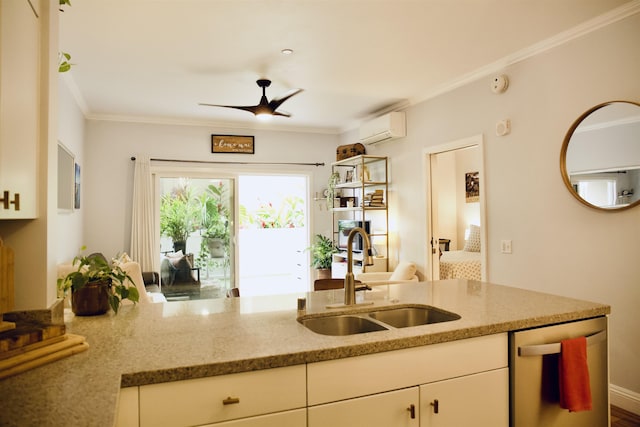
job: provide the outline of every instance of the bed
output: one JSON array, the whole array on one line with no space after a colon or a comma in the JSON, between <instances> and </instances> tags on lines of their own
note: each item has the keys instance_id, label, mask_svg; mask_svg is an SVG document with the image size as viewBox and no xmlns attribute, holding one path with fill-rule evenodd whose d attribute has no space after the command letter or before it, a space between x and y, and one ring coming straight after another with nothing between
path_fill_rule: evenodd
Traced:
<instances>
[{"instance_id":1,"label":"bed","mask_svg":"<svg viewBox=\"0 0 640 427\"><path fill-rule=\"evenodd\" d=\"M481 280L481 253L477 252L462 250L457 251L443 251L440 260L440 280L446 279L463 278L475 280Z\"/></svg>"},{"instance_id":2,"label":"bed","mask_svg":"<svg viewBox=\"0 0 640 427\"><path fill-rule=\"evenodd\" d=\"M480 226L472 224L469 227L469 234L465 242L463 250L447 251L441 252L439 268L441 280L462 278L474 280L481 280L481 231Z\"/></svg>"}]
</instances>

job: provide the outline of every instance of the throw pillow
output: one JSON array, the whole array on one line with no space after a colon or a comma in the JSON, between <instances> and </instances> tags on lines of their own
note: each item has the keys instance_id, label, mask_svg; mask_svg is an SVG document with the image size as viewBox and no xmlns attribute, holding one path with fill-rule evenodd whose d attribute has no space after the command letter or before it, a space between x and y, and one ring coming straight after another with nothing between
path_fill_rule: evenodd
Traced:
<instances>
[{"instance_id":1,"label":"throw pillow","mask_svg":"<svg viewBox=\"0 0 640 427\"><path fill-rule=\"evenodd\" d=\"M470 225L470 231L469 236L466 242L463 250L470 252L480 252L481 248L480 237L480 227L476 225Z\"/></svg>"},{"instance_id":2,"label":"throw pillow","mask_svg":"<svg viewBox=\"0 0 640 427\"><path fill-rule=\"evenodd\" d=\"M416 265L411 262L400 262L397 266L392 274L389 279L390 281L397 280L411 280L415 274L417 269Z\"/></svg>"}]
</instances>

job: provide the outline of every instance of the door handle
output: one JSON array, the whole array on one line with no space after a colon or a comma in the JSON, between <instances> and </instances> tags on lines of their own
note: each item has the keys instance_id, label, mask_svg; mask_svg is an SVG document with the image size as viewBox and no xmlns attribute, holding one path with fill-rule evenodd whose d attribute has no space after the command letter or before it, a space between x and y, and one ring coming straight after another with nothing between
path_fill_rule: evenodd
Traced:
<instances>
[{"instance_id":1,"label":"door handle","mask_svg":"<svg viewBox=\"0 0 640 427\"><path fill-rule=\"evenodd\" d=\"M518 348L518 356L523 357L546 355L553 354L557 354L561 352L561 345L560 341L555 343L543 344L523 346ZM607 333L606 329L585 337L587 341L587 346L593 345L607 340Z\"/></svg>"},{"instance_id":2,"label":"door handle","mask_svg":"<svg viewBox=\"0 0 640 427\"><path fill-rule=\"evenodd\" d=\"M434 399L434 401L429 404L433 407L433 410L434 414L438 414L439 412L439 403L438 399Z\"/></svg>"}]
</instances>

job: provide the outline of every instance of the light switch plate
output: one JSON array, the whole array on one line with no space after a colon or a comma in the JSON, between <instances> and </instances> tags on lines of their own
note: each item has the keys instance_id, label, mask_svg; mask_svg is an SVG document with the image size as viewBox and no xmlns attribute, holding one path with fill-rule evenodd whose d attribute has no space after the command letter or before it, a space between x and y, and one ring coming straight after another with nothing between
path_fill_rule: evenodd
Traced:
<instances>
[{"instance_id":1,"label":"light switch plate","mask_svg":"<svg viewBox=\"0 0 640 427\"><path fill-rule=\"evenodd\" d=\"M501 252L504 254L511 254L512 252L512 241L510 240L502 240L501 243Z\"/></svg>"}]
</instances>

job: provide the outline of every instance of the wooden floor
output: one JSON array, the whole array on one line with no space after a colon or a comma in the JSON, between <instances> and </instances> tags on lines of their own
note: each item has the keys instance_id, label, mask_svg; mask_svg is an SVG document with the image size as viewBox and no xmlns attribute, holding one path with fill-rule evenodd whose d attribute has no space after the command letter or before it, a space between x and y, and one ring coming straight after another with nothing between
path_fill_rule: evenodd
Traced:
<instances>
[{"instance_id":1,"label":"wooden floor","mask_svg":"<svg viewBox=\"0 0 640 427\"><path fill-rule=\"evenodd\" d=\"M611 427L640 427L640 416L615 406L611 406Z\"/></svg>"}]
</instances>

